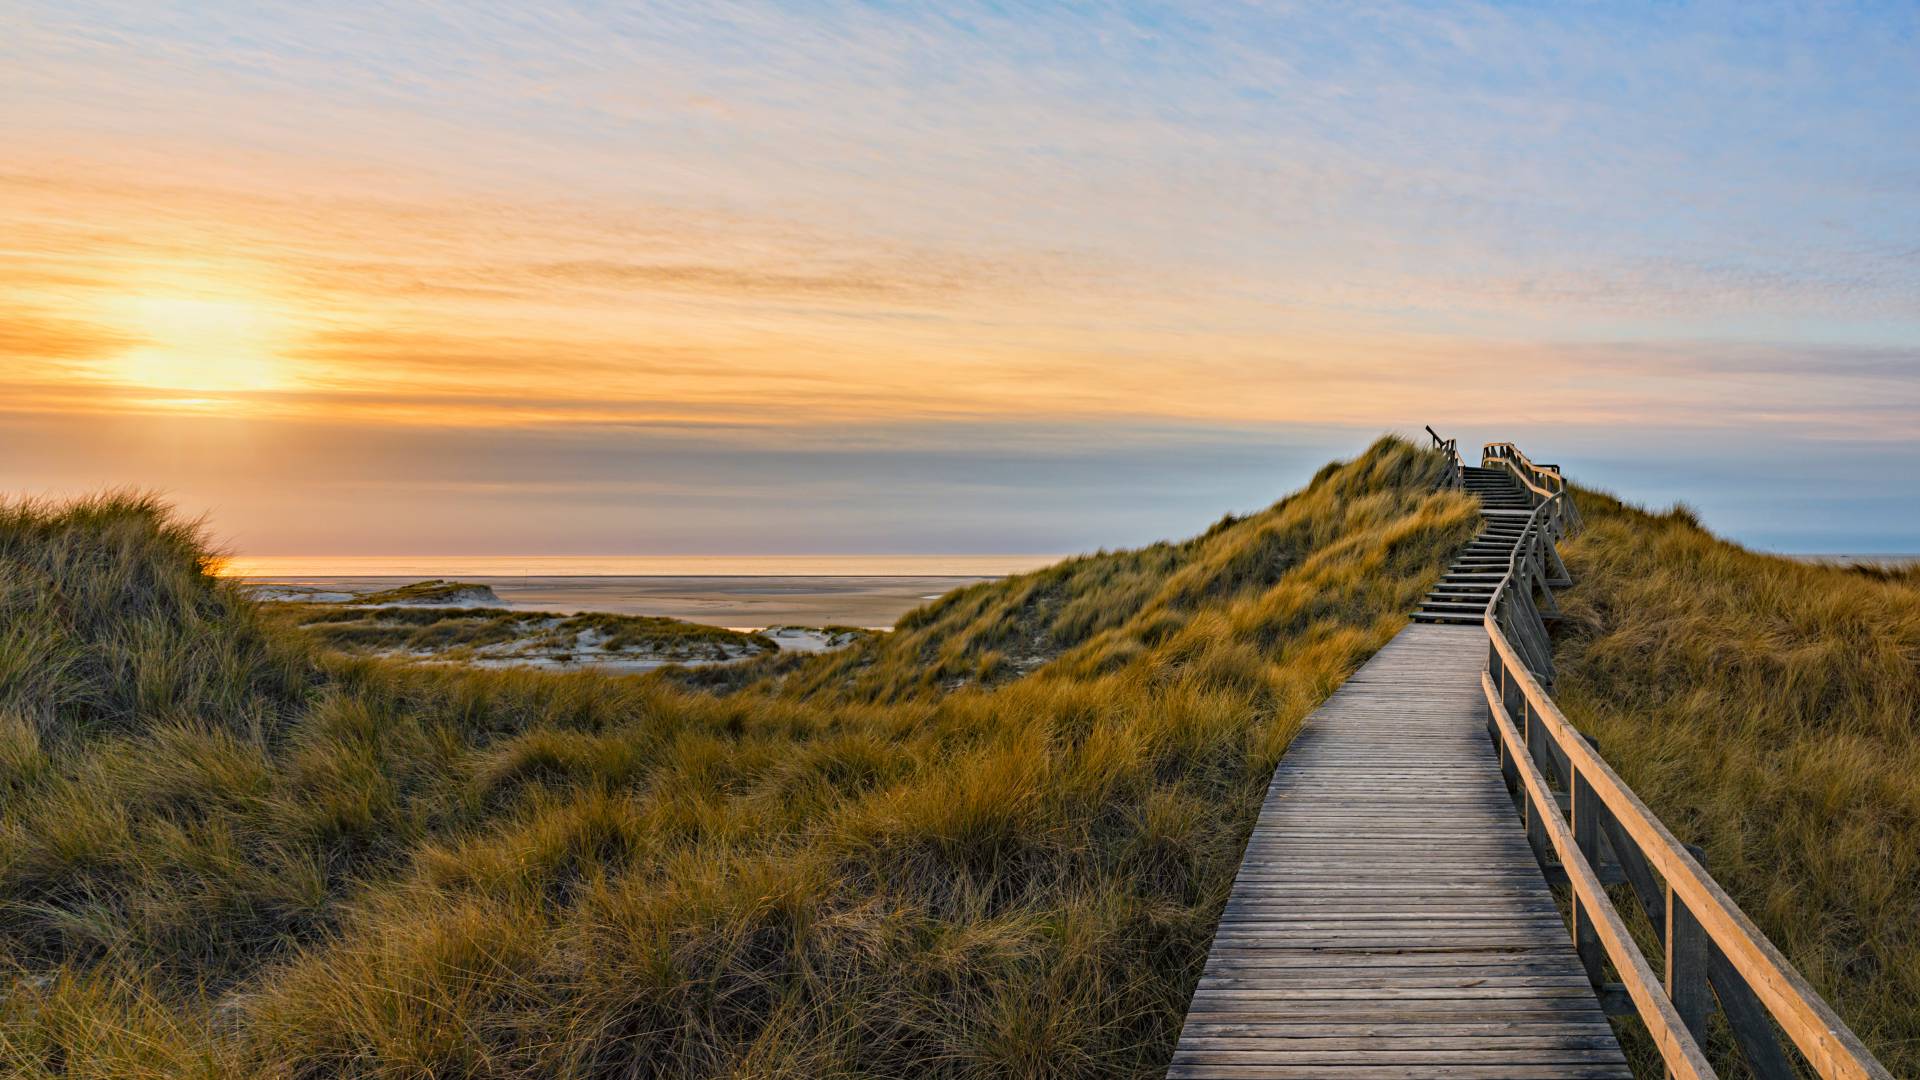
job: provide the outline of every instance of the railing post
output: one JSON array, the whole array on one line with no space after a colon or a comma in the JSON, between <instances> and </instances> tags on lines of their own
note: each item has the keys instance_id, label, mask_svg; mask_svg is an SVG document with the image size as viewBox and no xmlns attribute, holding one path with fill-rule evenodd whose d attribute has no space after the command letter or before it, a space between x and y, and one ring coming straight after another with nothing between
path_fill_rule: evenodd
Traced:
<instances>
[{"instance_id":1,"label":"railing post","mask_svg":"<svg viewBox=\"0 0 1920 1080\"><path fill-rule=\"evenodd\" d=\"M1552 808L1544 808L1533 799L1523 783L1522 787L1527 839L1540 865L1546 865L1550 842L1541 815L1550 812ZM1537 734L1538 728L1530 701L1523 692L1521 696L1521 718L1523 722L1522 732L1527 752L1537 769L1540 764L1540 749L1537 740L1546 739L1545 735Z\"/></svg>"},{"instance_id":2,"label":"railing post","mask_svg":"<svg viewBox=\"0 0 1920 1080\"><path fill-rule=\"evenodd\" d=\"M1489 733L1496 747L1501 774L1510 791L1517 791L1520 785L1518 768L1513 759L1512 750L1500 733L1491 706L1488 717ZM1497 693L1501 709L1511 715L1509 685L1509 666L1489 637L1489 652L1488 669Z\"/></svg>"},{"instance_id":3,"label":"railing post","mask_svg":"<svg viewBox=\"0 0 1920 1080\"><path fill-rule=\"evenodd\" d=\"M1570 767L1572 826L1576 843L1589 864L1598 871L1602 864L1598 809L1592 789L1578 769ZM1586 910L1576 896L1573 905L1575 950L1596 990L1604 983L1604 952L1594 928L1592 913Z\"/></svg>"},{"instance_id":4,"label":"railing post","mask_svg":"<svg viewBox=\"0 0 1920 1080\"><path fill-rule=\"evenodd\" d=\"M1774 1025L1766 1009L1717 945L1708 941L1710 982L1742 1058L1758 1080L1798 1080L1799 1075L1776 1034Z\"/></svg>"},{"instance_id":5,"label":"railing post","mask_svg":"<svg viewBox=\"0 0 1920 1080\"><path fill-rule=\"evenodd\" d=\"M1707 1026L1714 1004L1714 998L1709 983L1709 943L1701 924L1667 882L1665 886L1665 988L1678 1014L1697 1040L1704 1042L1707 1036ZM1690 853L1699 851L1689 845Z\"/></svg>"}]
</instances>

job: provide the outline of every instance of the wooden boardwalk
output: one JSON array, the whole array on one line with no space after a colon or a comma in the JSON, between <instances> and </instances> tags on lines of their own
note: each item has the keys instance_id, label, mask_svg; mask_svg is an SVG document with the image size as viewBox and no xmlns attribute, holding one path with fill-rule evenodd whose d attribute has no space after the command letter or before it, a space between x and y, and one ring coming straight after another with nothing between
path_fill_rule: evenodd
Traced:
<instances>
[{"instance_id":1,"label":"wooden boardwalk","mask_svg":"<svg viewBox=\"0 0 1920 1080\"><path fill-rule=\"evenodd\" d=\"M1311 715L1277 770L1247 850L1168 1073L1170 1078L1421 1077L1631 1077L1506 791L1487 726L1487 701L1481 687L1489 636L1478 626L1412 624Z\"/></svg>"}]
</instances>

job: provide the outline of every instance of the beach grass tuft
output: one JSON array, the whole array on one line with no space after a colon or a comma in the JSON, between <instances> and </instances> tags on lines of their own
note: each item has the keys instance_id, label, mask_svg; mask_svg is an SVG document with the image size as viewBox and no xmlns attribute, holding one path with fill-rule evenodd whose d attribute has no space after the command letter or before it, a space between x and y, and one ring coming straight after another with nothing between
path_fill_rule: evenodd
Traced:
<instances>
[{"instance_id":1,"label":"beach grass tuft","mask_svg":"<svg viewBox=\"0 0 1920 1080\"><path fill-rule=\"evenodd\" d=\"M722 662L775 652L779 646L767 635L661 617L592 612L565 615L488 607L383 606L281 602L268 605L268 618L299 630L325 648L351 653L437 662L541 663L591 658L602 660L639 659L678 663Z\"/></svg>"}]
</instances>

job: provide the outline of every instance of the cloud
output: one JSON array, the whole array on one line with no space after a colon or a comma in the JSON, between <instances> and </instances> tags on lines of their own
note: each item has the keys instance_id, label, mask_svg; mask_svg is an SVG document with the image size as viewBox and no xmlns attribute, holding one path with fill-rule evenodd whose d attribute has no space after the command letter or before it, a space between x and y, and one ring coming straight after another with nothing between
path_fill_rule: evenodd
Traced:
<instances>
[{"instance_id":1,"label":"cloud","mask_svg":"<svg viewBox=\"0 0 1920 1080\"><path fill-rule=\"evenodd\" d=\"M670 465L699 439L761 448L842 439L913 461L916 431L1036 442L1040 430L1125 430L1112 459L1140 469L1139 432L1445 424L1589 433L1688 427L1830 445L1845 439L1908 448L1920 423L1920 214L1909 195L1920 157L1903 120L1920 112L1912 13L1738 8L1714 4L1652 10L1304 3L830 6L672 0L622 10L553 4L153 7L28 3L0 48L10 154L0 193L0 386L17 409L96 417L350 424L412 456L424 488L453 467L412 435L523 446L560 428L591 427L622 467L617 432L674 432ZM273 327L273 389L216 392L115 382L113 360L151 336L127 298L207 297ZM714 491L765 495L745 472L711 474ZM1167 452L1209 461L1180 434Z\"/></svg>"},{"instance_id":2,"label":"cloud","mask_svg":"<svg viewBox=\"0 0 1920 1080\"><path fill-rule=\"evenodd\" d=\"M42 374L57 373L60 365L91 361L110 356L139 342L139 338L80 320L36 313L18 308L0 307L0 357L15 380L37 371Z\"/></svg>"}]
</instances>

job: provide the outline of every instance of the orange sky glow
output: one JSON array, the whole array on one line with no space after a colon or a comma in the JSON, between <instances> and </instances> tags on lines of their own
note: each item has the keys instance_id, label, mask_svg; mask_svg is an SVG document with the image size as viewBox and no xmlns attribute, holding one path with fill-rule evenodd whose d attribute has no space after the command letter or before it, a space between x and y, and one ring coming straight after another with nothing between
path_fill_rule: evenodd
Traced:
<instances>
[{"instance_id":1,"label":"orange sky glow","mask_svg":"<svg viewBox=\"0 0 1920 1080\"><path fill-rule=\"evenodd\" d=\"M1018 18L963 4L941 16L667 4L641 15L482 5L453 27L431 8L84 12L31 5L0 55L0 138L0 434L16 449L8 489L62 495L118 482L167 490L249 550L697 548L754 517L717 508L709 531L647 533L634 518L697 517L724 490L745 507L765 477L814 460L792 483L865 525L902 499L957 499L975 513L1014 513L994 498L1058 501L1039 487L1107 452L1103 484L1140 476L1139 462L1189 461L1168 490L1194 492L1192 509L1118 530L1134 540L1278 493L1241 449L1267 442L1346 452L1378 431L1545 432L1598 452L1622 437L1910 449L1920 411L1920 226L1900 184L1920 156L1884 119L1919 101L1907 47L1872 25L1783 26L1764 49L1684 12L1655 28L1588 16L1407 10L1377 24L1334 8L1291 14L1225 4L1170 23L1129 5ZM524 493L544 481L585 533L492 534L452 501L486 483ZM920 550L957 550L973 526L954 521L898 541ZM1000 542L1017 552L1101 541L1037 528ZM971 453L1035 466L977 484L959 463ZM764 541L833 550L855 542L809 526ZM394 524L435 498L450 525ZM110 426L116 459L87 449ZM952 467L940 483L895 472Z\"/></svg>"},{"instance_id":2,"label":"orange sky glow","mask_svg":"<svg viewBox=\"0 0 1920 1080\"><path fill-rule=\"evenodd\" d=\"M1791 372L1750 377L1735 410L1706 409L1721 398L1713 379L1672 363L1671 350L1624 351L1388 325L1341 311L1343 302L1323 295L1311 306L1257 298L1247 281L1159 278L1147 267L1085 265L1051 253L1008 252L996 258L892 250L856 237L803 236L778 221L680 220L668 213L474 204L415 209L320 197L321 212L297 212L297 200L14 175L7 182L17 223L32 222L0 266L0 287L16 315L1 339L13 408L82 412L171 410L424 424L509 425L567 422L831 424L878 418L1128 417L1394 425L1401 416L1445 414L1467 424L1558 408L1577 393L1585 422L1642 422L1662 413L1737 425L1772 407L1808 408L1806 381ZM1495 404L1476 390L1475 375L1493 365L1530 372ZM1510 314L1522 327L1538 316L1517 302ZM104 235L92 222L121 223Z\"/></svg>"}]
</instances>

